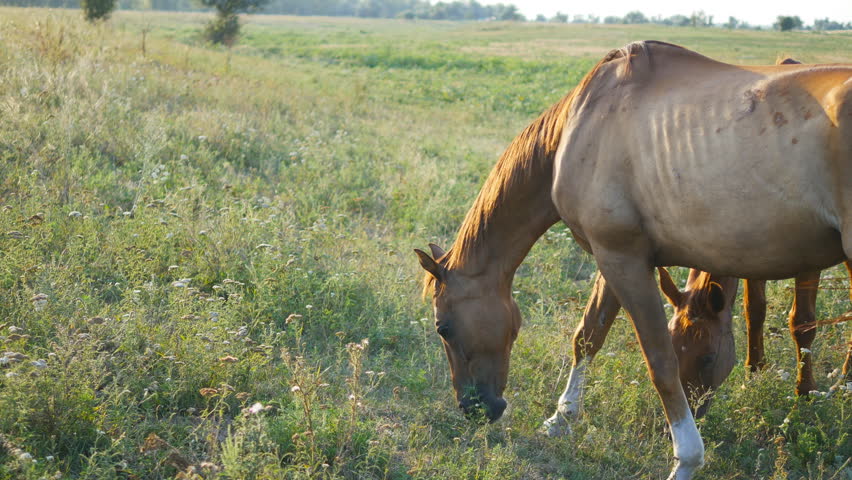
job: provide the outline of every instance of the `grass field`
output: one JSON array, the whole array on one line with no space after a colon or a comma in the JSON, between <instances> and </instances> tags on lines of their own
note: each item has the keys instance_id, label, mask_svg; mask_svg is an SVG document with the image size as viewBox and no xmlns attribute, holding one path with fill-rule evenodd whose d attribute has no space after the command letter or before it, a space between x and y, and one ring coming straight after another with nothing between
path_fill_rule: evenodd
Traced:
<instances>
[{"instance_id":1,"label":"grass field","mask_svg":"<svg viewBox=\"0 0 852 480\"><path fill-rule=\"evenodd\" d=\"M725 61L769 64L784 54L806 62L852 61L852 34L787 33L651 27L429 22L249 16L243 40L232 52L207 47L198 39L203 14L119 13L105 26L87 26L76 11L0 9L0 352L0 479L319 478L373 479L664 479L673 460L662 413L627 320L619 319L591 370L584 417L570 438L550 439L537 434L541 422L551 414L570 367L570 338L587 299L594 265L559 224L542 237L518 272L514 287L525 321L513 355L506 417L489 426L466 421L454 406L446 361L426 301L420 298L421 270L411 249L434 242L447 247L486 174L508 142L538 113L565 94L606 51L640 38L672 41ZM708 415L699 422L708 450L700 479L852 479L852 395L794 399L795 355L786 327L791 281L769 286L767 355L772 366L748 378L743 369L744 325L735 312L739 361ZM841 364L852 324L823 327L813 347L820 389L833 383L827 376ZM850 310L843 269L831 269L818 305L820 319Z\"/></svg>"}]
</instances>

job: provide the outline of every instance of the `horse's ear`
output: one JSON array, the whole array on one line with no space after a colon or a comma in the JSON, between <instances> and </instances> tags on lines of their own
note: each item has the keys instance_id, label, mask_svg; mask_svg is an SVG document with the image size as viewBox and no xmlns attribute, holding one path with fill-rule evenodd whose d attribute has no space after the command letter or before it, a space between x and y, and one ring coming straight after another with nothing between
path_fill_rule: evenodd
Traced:
<instances>
[{"instance_id":1,"label":"horse's ear","mask_svg":"<svg viewBox=\"0 0 852 480\"><path fill-rule=\"evenodd\" d=\"M444 256L445 252L442 248L435 244L431 243L430 242L429 247L431 252L434 259L438 259Z\"/></svg>"},{"instance_id":2,"label":"horse's ear","mask_svg":"<svg viewBox=\"0 0 852 480\"><path fill-rule=\"evenodd\" d=\"M683 297L683 293L678 289L668 271L663 267L658 267L658 273L659 271L661 289L668 300L675 308L681 304Z\"/></svg>"},{"instance_id":3,"label":"horse's ear","mask_svg":"<svg viewBox=\"0 0 852 480\"><path fill-rule=\"evenodd\" d=\"M443 279L444 268L440 265L428 254L423 251L419 249L414 249L414 251L417 255L421 266L434 277L439 281L442 281Z\"/></svg>"},{"instance_id":4,"label":"horse's ear","mask_svg":"<svg viewBox=\"0 0 852 480\"><path fill-rule=\"evenodd\" d=\"M707 301L708 305L714 313L718 314L724 309L726 300L725 297L724 292L720 284L716 282L711 282L709 285L709 289L707 297Z\"/></svg>"}]
</instances>

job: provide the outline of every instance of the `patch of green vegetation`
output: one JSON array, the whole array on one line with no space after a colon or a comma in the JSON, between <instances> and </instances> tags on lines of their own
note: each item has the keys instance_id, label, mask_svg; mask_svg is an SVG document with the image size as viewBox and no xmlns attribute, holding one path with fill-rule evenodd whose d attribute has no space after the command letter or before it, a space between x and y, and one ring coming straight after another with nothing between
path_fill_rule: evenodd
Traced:
<instances>
[{"instance_id":1,"label":"patch of green vegetation","mask_svg":"<svg viewBox=\"0 0 852 480\"><path fill-rule=\"evenodd\" d=\"M504 147L536 114L567 93L605 52L635 39L654 38L680 43L724 60L765 64L784 54L806 61L849 61L848 36L681 28L430 22L250 16L240 43L232 50L204 47L198 34L208 16L120 12L102 28L89 27L73 12L3 8L0 51L0 353L0 479L81 478L448 478L657 478L669 468L671 450L662 415L628 322L620 318L591 370L585 415L568 438L545 439L536 432L553 407L569 372L571 331L581 316L595 267L562 226L557 225L540 240L519 270L514 288L526 322L514 351L506 418L491 426L467 421L454 408L448 371L427 303L420 298L420 270L410 249L431 242L447 246L485 176ZM768 370L748 376L738 364L700 425L708 447L707 465L700 478L846 478L852 449L849 396L792 399L795 354L785 326L792 282L777 282L769 290L768 326L783 333L767 338ZM841 361L851 327L840 324L821 328L814 346L820 389ZM819 317L832 318L848 310L847 291L827 290L819 296ZM744 328L737 319L738 358L743 358Z\"/></svg>"}]
</instances>

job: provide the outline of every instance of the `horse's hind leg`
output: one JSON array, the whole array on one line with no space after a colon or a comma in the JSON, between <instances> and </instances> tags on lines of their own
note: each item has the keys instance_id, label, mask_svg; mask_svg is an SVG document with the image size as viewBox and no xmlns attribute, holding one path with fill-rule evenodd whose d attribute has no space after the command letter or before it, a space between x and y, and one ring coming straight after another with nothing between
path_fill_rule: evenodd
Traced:
<instances>
[{"instance_id":1,"label":"horse's hind leg","mask_svg":"<svg viewBox=\"0 0 852 480\"><path fill-rule=\"evenodd\" d=\"M744 294L743 298L745 322L746 323L748 342L747 354L745 364L751 371L755 371L765 366L763 329L766 316L766 298L765 293L766 281L762 280L750 280L744 279Z\"/></svg>"},{"instance_id":2,"label":"horse's hind leg","mask_svg":"<svg viewBox=\"0 0 852 480\"><path fill-rule=\"evenodd\" d=\"M841 382L852 382L852 336L850 336L846 358L842 368L842 373ZM852 264L848 259L845 263L850 279L850 288L849 293L850 301L852 301Z\"/></svg>"},{"instance_id":3,"label":"horse's hind leg","mask_svg":"<svg viewBox=\"0 0 852 480\"><path fill-rule=\"evenodd\" d=\"M549 436L560 436L570 433L569 422L578 416L582 406L586 369L603 344L613 322L621 307L614 293L607 287L606 282L598 271L592 293L587 304L584 315L573 336L573 364L566 387L559 399L556 411L552 416L543 423L543 430Z\"/></svg>"},{"instance_id":4,"label":"horse's hind leg","mask_svg":"<svg viewBox=\"0 0 852 480\"><path fill-rule=\"evenodd\" d=\"M820 271L798 275L795 280L795 293L793 305L789 317L789 327L795 342L798 368L796 392L799 395L806 395L811 391L816 390L816 383L813 376L812 355L810 348L816 334L815 314L816 300L820 278Z\"/></svg>"},{"instance_id":5,"label":"horse's hind leg","mask_svg":"<svg viewBox=\"0 0 852 480\"><path fill-rule=\"evenodd\" d=\"M648 369L650 377L661 399L672 434L675 457L678 461L668 480L689 480L704 461L704 447L679 378L678 362L667 327L667 322L651 265L645 259L652 257L643 249L632 254L623 254L619 252L609 252L595 245L595 255L598 265L608 284L631 317Z\"/></svg>"},{"instance_id":6,"label":"horse's hind leg","mask_svg":"<svg viewBox=\"0 0 852 480\"><path fill-rule=\"evenodd\" d=\"M851 335L848 344L848 349L846 358L844 364L842 368L842 374L841 381L849 382L852 381L852 337Z\"/></svg>"}]
</instances>

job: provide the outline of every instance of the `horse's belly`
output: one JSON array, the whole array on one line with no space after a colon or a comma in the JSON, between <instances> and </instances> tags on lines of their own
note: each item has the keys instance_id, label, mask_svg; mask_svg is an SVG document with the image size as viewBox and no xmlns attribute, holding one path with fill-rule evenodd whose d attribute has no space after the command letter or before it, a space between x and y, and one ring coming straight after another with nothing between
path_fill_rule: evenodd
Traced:
<instances>
[{"instance_id":1,"label":"horse's belly","mask_svg":"<svg viewBox=\"0 0 852 480\"><path fill-rule=\"evenodd\" d=\"M690 230L662 231L655 233L656 261L662 265L679 265L697 268L717 274L754 279L776 279L792 277L802 272L820 270L836 264L845 259L839 231L818 221L814 217L749 218L745 214L742 218L732 219L728 224L715 227L709 225Z\"/></svg>"}]
</instances>

